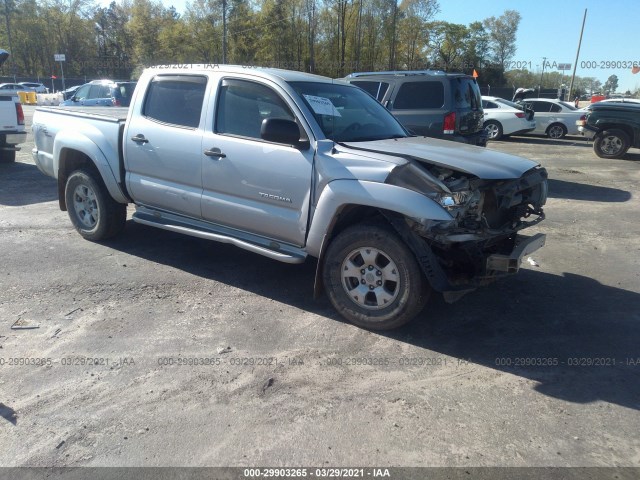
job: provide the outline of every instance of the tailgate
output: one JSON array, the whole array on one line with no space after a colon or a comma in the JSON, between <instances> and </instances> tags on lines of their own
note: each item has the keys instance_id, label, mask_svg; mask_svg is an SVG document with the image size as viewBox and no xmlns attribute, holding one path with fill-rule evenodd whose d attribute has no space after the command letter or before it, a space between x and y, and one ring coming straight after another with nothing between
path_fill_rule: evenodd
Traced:
<instances>
[{"instance_id":1,"label":"tailgate","mask_svg":"<svg viewBox=\"0 0 640 480\"><path fill-rule=\"evenodd\" d=\"M17 117L15 105L18 101L18 97L9 95L0 95L0 130L5 131L18 131Z\"/></svg>"}]
</instances>

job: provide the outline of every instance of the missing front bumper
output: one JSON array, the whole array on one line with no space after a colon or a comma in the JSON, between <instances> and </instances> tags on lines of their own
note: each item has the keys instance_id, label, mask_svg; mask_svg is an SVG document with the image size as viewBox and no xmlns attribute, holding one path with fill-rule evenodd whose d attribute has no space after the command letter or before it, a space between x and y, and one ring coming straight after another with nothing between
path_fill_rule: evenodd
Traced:
<instances>
[{"instance_id":1,"label":"missing front bumper","mask_svg":"<svg viewBox=\"0 0 640 480\"><path fill-rule=\"evenodd\" d=\"M546 235L540 233L530 237L521 235L516 238L516 245L510 255L498 254L494 254L489 256L486 261L486 267L487 271L504 272L509 274L518 272L522 259L545 245L546 239Z\"/></svg>"}]
</instances>

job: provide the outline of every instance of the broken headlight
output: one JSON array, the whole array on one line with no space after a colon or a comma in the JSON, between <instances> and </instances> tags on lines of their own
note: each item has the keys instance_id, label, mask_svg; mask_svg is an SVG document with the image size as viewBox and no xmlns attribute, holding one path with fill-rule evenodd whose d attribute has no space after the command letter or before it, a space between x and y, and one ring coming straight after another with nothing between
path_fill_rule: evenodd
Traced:
<instances>
[{"instance_id":1,"label":"broken headlight","mask_svg":"<svg viewBox=\"0 0 640 480\"><path fill-rule=\"evenodd\" d=\"M459 191L448 193L444 193L438 194L433 198L443 207L448 210L457 207L467 204L471 200L473 196L473 192L467 190L465 191Z\"/></svg>"}]
</instances>

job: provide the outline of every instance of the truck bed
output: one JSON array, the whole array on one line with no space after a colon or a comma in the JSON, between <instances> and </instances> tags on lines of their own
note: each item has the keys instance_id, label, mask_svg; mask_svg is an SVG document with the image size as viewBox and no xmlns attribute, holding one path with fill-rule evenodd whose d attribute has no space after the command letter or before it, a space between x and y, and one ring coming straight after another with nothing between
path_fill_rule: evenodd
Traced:
<instances>
[{"instance_id":1,"label":"truck bed","mask_svg":"<svg viewBox=\"0 0 640 480\"><path fill-rule=\"evenodd\" d=\"M69 114L69 115L100 120L120 122L126 120L128 112L128 107L95 107L45 106L39 106L36 110L47 111L59 114Z\"/></svg>"}]
</instances>

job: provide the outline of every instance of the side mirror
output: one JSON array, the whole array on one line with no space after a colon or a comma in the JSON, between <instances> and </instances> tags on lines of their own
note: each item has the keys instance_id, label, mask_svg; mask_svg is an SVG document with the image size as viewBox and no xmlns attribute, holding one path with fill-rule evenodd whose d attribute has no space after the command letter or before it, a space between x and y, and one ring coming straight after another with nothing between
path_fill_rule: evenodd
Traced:
<instances>
[{"instance_id":1,"label":"side mirror","mask_svg":"<svg viewBox=\"0 0 640 480\"><path fill-rule=\"evenodd\" d=\"M267 141L292 145L300 148L302 148L310 142L300 140L300 130L296 122L292 120L279 118L267 118L262 121L260 134L262 139Z\"/></svg>"}]
</instances>

